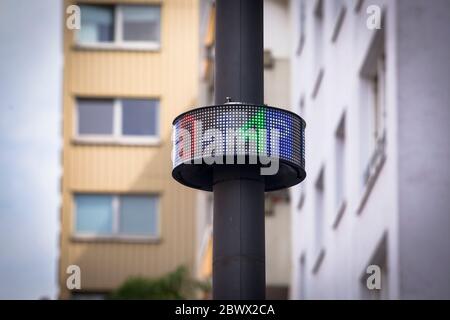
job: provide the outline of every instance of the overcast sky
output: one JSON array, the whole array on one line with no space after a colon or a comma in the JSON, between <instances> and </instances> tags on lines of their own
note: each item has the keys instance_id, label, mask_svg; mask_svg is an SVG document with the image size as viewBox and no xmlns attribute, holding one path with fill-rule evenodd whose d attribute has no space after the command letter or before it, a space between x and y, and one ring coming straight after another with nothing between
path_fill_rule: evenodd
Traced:
<instances>
[{"instance_id":1,"label":"overcast sky","mask_svg":"<svg viewBox=\"0 0 450 320\"><path fill-rule=\"evenodd\" d=\"M0 209L0 299L22 298L33 299L44 297L55 298L57 291L58 222L60 162L59 164L60 142L62 55L62 0L0 0Z\"/></svg>"}]
</instances>

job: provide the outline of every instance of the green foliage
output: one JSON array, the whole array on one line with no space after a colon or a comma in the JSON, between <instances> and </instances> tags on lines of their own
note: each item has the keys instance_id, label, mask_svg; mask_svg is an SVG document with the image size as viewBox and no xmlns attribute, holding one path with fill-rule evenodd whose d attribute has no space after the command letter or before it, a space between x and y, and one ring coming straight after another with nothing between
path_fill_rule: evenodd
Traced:
<instances>
[{"instance_id":1,"label":"green foliage","mask_svg":"<svg viewBox=\"0 0 450 320\"><path fill-rule=\"evenodd\" d=\"M190 299L195 298L195 293L197 289L208 292L211 289L209 283L197 281L190 278L188 270L183 265L174 271L160 278L152 279L141 277L132 277L127 280L116 290L109 296L112 299Z\"/></svg>"}]
</instances>

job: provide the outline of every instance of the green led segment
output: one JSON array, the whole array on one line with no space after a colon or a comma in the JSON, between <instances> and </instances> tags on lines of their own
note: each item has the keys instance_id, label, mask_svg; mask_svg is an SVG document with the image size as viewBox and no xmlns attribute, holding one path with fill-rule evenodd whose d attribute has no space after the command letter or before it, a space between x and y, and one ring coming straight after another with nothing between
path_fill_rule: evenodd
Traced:
<instances>
[{"instance_id":1,"label":"green led segment","mask_svg":"<svg viewBox=\"0 0 450 320\"><path fill-rule=\"evenodd\" d=\"M260 108L239 130L239 135L245 139L249 138L249 141L255 141L257 146L257 152L261 152L265 151L266 147L266 137L260 136L259 129L266 129L266 108Z\"/></svg>"}]
</instances>

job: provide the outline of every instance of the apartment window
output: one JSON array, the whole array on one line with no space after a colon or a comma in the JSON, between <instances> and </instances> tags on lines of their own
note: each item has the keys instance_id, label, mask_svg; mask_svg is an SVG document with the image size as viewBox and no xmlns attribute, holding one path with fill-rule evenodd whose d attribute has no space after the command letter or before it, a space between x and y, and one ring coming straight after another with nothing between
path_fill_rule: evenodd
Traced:
<instances>
[{"instance_id":1,"label":"apartment window","mask_svg":"<svg viewBox=\"0 0 450 320\"><path fill-rule=\"evenodd\" d=\"M113 111L113 100L96 99L98 100L79 99L78 104L78 134L83 135L113 135L113 120L114 116Z\"/></svg>"},{"instance_id":2,"label":"apartment window","mask_svg":"<svg viewBox=\"0 0 450 320\"><path fill-rule=\"evenodd\" d=\"M345 156L346 150L345 146L346 134L346 118L344 113L341 118L335 132L335 206L336 204L335 210L338 215L344 205L345 197L345 177L346 173L345 166Z\"/></svg>"},{"instance_id":3,"label":"apartment window","mask_svg":"<svg viewBox=\"0 0 450 320\"><path fill-rule=\"evenodd\" d=\"M343 0L334 0L330 2L332 6L332 20L333 18L332 30L331 35L332 33L331 39L333 42L337 40L339 34L344 20L346 11L346 7Z\"/></svg>"},{"instance_id":4,"label":"apartment window","mask_svg":"<svg viewBox=\"0 0 450 320\"><path fill-rule=\"evenodd\" d=\"M80 6L81 12L81 27L78 33L78 41L81 43L97 43L114 42L114 6L83 5Z\"/></svg>"},{"instance_id":5,"label":"apartment window","mask_svg":"<svg viewBox=\"0 0 450 320\"><path fill-rule=\"evenodd\" d=\"M362 105L360 126L361 134L361 142L362 178L363 185L367 185L380 169L385 156L385 146L386 140L385 129L386 107L386 81L385 58L384 51L376 55L372 54L370 59L365 64L362 71L363 75Z\"/></svg>"},{"instance_id":6,"label":"apartment window","mask_svg":"<svg viewBox=\"0 0 450 320\"><path fill-rule=\"evenodd\" d=\"M314 12L314 22L315 26L314 33L314 62L316 74L317 74L322 66L323 60L322 62L323 56L323 40L324 18L324 9L323 0L318 0Z\"/></svg>"},{"instance_id":7,"label":"apartment window","mask_svg":"<svg viewBox=\"0 0 450 320\"><path fill-rule=\"evenodd\" d=\"M318 0L314 9L314 33L313 40L314 44L313 61L313 65L315 78L313 86L312 94L312 98L315 98L317 95L321 84L324 73L323 64L323 44L324 22L324 7L323 0Z\"/></svg>"},{"instance_id":8,"label":"apartment window","mask_svg":"<svg viewBox=\"0 0 450 320\"><path fill-rule=\"evenodd\" d=\"M77 102L76 131L76 140L90 142L112 142L135 143L150 143L157 142L159 133L159 104L158 100L144 99L101 99L79 98Z\"/></svg>"},{"instance_id":9,"label":"apartment window","mask_svg":"<svg viewBox=\"0 0 450 320\"><path fill-rule=\"evenodd\" d=\"M315 201L314 206L315 206L314 210L315 232L315 240L314 238L315 246L315 251L317 256L320 255L323 248L323 237L324 237L323 233L325 220L324 221L325 206L324 191L325 193L324 186L324 182L325 176L324 168L322 168L319 174L315 184Z\"/></svg>"},{"instance_id":10,"label":"apartment window","mask_svg":"<svg viewBox=\"0 0 450 320\"><path fill-rule=\"evenodd\" d=\"M98 235L105 235L112 234L113 230L113 205L111 196L103 195L80 195L76 197L76 230L78 234L84 234L86 233Z\"/></svg>"},{"instance_id":11,"label":"apartment window","mask_svg":"<svg viewBox=\"0 0 450 320\"><path fill-rule=\"evenodd\" d=\"M130 235L145 235L156 236L158 231L157 216L157 205L155 197L143 196L119 196L120 203L119 210L119 234Z\"/></svg>"},{"instance_id":12,"label":"apartment window","mask_svg":"<svg viewBox=\"0 0 450 320\"><path fill-rule=\"evenodd\" d=\"M122 104L122 134L126 135L147 136L157 136L157 108L154 103L154 101L144 100L133 100L129 99L127 100L121 100Z\"/></svg>"},{"instance_id":13,"label":"apartment window","mask_svg":"<svg viewBox=\"0 0 450 320\"><path fill-rule=\"evenodd\" d=\"M374 60L373 73L368 75L364 80L366 85L367 93L366 101L365 105L367 110L367 128L366 133L368 136L369 152L373 152L376 146L378 140L382 138L384 134L385 119L385 59L384 54Z\"/></svg>"},{"instance_id":14,"label":"apartment window","mask_svg":"<svg viewBox=\"0 0 450 320\"><path fill-rule=\"evenodd\" d=\"M304 0L300 0L299 9L299 33L300 35L299 42L297 50L297 54L300 55L303 51L304 46L306 38L306 28L305 30L306 22L306 1Z\"/></svg>"},{"instance_id":15,"label":"apartment window","mask_svg":"<svg viewBox=\"0 0 450 320\"><path fill-rule=\"evenodd\" d=\"M299 288L299 298L302 299L306 299L307 291L307 281L306 276L307 278L306 267L306 256L307 255L303 254L300 259L300 270L299 275L300 279Z\"/></svg>"},{"instance_id":16,"label":"apartment window","mask_svg":"<svg viewBox=\"0 0 450 320\"><path fill-rule=\"evenodd\" d=\"M159 7L141 6L121 6L118 8L122 9L123 29L123 41L144 41L159 43L160 41L160 12Z\"/></svg>"},{"instance_id":17,"label":"apartment window","mask_svg":"<svg viewBox=\"0 0 450 320\"><path fill-rule=\"evenodd\" d=\"M109 48L123 47L130 48L137 48L158 49L160 42L161 14L160 6L150 5L96 5L80 4L81 14L81 27L77 34L77 43L81 45L91 45Z\"/></svg>"},{"instance_id":18,"label":"apartment window","mask_svg":"<svg viewBox=\"0 0 450 320\"><path fill-rule=\"evenodd\" d=\"M303 208L305 202L306 196L306 192L304 187L302 185L300 188L300 194L299 199L297 205L297 210L301 211Z\"/></svg>"},{"instance_id":19,"label":"apartment window","mask_svg":"<svg viewBox=\"0 0 450 320\"><path fill-rule=\"evenodd\" d=\"M383 54L377 61L377 68L376 73L372 79L370 79L371 93L369 99L372 100L368 103L372 105L371 115L372 121L370 122L371 126L372 144L374 145L382 138L384 134L385 118L385 88L386 90L385 82L385 58Z\"/></svg>"},{"instance_id":20,"label":"apartment window","mask_svg":"<svg viewBox=\"0 0 450 320\"><path fill-rule=\"evenodd\" d=\"M158 236L158 197L149 195L107 195L77 194L75 197L75 232L77 236L96 236L100 237L104 236L113 237L149 237L154 238Z\"/></svg>"}]
</instances>

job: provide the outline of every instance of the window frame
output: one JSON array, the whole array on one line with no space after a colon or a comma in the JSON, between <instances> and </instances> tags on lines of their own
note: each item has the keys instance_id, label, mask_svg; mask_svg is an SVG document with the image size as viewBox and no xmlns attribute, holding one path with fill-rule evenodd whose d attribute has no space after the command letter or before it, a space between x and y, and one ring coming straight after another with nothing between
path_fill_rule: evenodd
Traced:
<instances>
[{"instance_id":1,"label":"window frame","mask_svg":"<svg viewBox=\"0 0 450 320\"><path fill-rule=\"evenodd\" d=\"M359 187L360 197L356 212L358 215L362 213L369 198L372 190L384 166L387 156L387 133L388 125L387 121L388 111L387 91L388 71L386 45L386 36L383 28L373 33L372 38L368 44L367 51L360 65L360 82L361 88L359 100L364 108L359 109L360 118L359 139ZM363 128L360 123L367 123L367 128ZM380 116L379 121L375 121L375 115ZM363 146L369 146L365 149Z\"/></svg>"},{"instance_id":2,"label":"window frame","mask_svg":"<svg viewBox=\"0 0 450 320\"><path fill-rule=\"evenodd\" d=\"M386 65L384 53L381 53L374 61L375 66L373 75L368 76L362 79L366 88L366 108L370 132L365 132L369 147L365 163L361 163L362 167L362 183L364 189L369 183L369 181L379 169L377 168L383 160L381 159L385 157L386 129L386 115L387 111L386 90Z\"/></svg>"},{"instance_id":3,"label":"window frame","mask_svg":"<svg viewBox=\"0 0 450 320\"><path fill-rule=\"evenodd\" d=\"M72 239L77 240L122 240L131 241L135 240L138 241L159 241L161 238L161 195L157 193L142 193L136 194L132 193L115 194L101 193L97 193L75 192L72 197L73 210L72 219ZM146 235L128 234L120 233L120 197L124 196L141 196L152 197L156 199L156 235ZM104 234L92 232L93 233L78 233L76 228L77 224L77 206L76 197L79 195L107 195L112 197L112 230L111 234Z\"/></svg>"},{"instance_id":4,"label":"window frame","mask_svg":"<svg viewBox=\"0 0 450 320\"><path fill-rule=\"evenodd\" d=\"M115 4L99 4L97 5L113 7L113 18L114 28L113 41L109 42L100 42L84 43L79 40L77 34L74 37L75 46L80 49L91 49L114 50L133 50L154 51L158 51L161 49L162 35L162 7L161 3L149 4L126 4L119 3ZM159 41L123 41L123 7L138 6L136 5L159 8L160 18L160 37ZM83 5L91 5L87 4L83 3Z\"/></svg>"},{"instance_id":5,"label":"window frame","mask_svg":"<svg viewBox=\"0 0 450 320\"><path fill-rule=\"evenodd\" d=\"M111 135L105 134L79 134L79 112L78 103L79 99L90 99L95 100L99 98L95 97L75 97L75 103L73 125L73 140L75 143L88 144L109 144L132 145L143 145L152 146L159 145L161 141L160 138L161 133L160 122L160 106L161 100L158 98L137 98L141 100L157 101L155 121L156 129L156 135L127 135L123 134L122 122L123 118L123 106L122 101L128 99L135 99L133 98L112 98L113 104L112 103L113 113L113 130Z\"/></svg>"}]
</instances>

